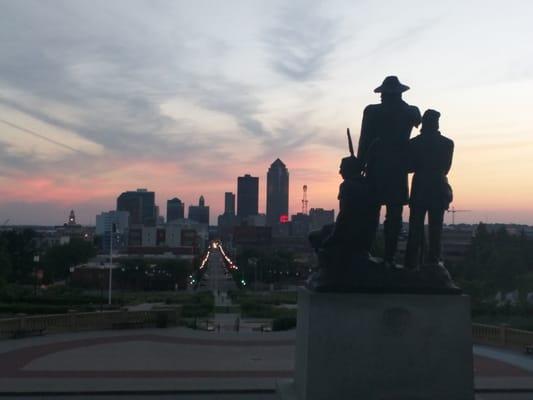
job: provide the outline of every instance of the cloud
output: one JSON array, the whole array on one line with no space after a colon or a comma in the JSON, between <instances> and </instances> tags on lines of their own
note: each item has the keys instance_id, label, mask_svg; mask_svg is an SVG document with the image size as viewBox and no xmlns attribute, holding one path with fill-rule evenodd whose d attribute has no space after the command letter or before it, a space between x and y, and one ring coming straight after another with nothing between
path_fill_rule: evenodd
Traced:
<instances>
[{"instance_id":1,"label":"cloud","mask_svg":"<svg viewBox=\"0 0 533 400\"><path fill-rule=\"evenodd\" d=\"M324 71L328 58L335 49L337 40L336 21L319 15L317 8L307 2L293 4L282 10L274 26L264 34L264 42L270 54L272 66L276 72L285 77L297 81L307 81L318 77Z\"/></svg>"},{"instance_id":2,"label":"cloud","mask_svg":"<svg viewBox=\"0 0 533 400\"><path fill-rule=\"evenodd\" d=\"M68 145L58 141L54 140L43 135L26 128L20 126L0 118L0 123L4 124L10 127L26 133L55 145L74 152L78 153L85 154L84 152L80 150Z\"/></svg>"},{"instance_id":3,"label":"cloud","mask_svg":"<svg viewBox=\"0 0 533 400\"><path fill-rule=\"evenodd\" d=\"M251 93L252 89L241 83L233 82L222 76L195 76L187 90L186 94L198 104L208 109L224 113L234 118L238 125L246 133L260 137L269 135L262 123L257 117L260 112L260 107L261 103L258 98Z\"/></svg>"},{"instance_id":4,"label":"cloud","mask_svg":"<svg viewBox=\"0 0 533 400\"><path fill-rule=\"evenodd\" d=\"M434 17L417 21L404 27L393 31L383 39L378 41L368 50L361 53L359 57L364 58L375 55L384 54L401 49L403 51L414 44L416 40L433 28L441 21L442 17Z\"/></svg>"},{"instance_id":5,"label":"cloud","mask_svg":"<svg viewBox=\"0 0 533 400\"><path fill-rule=\"evenodd\" d=\"M9 145L4 152L10 154L0 162L16 164L19 172L35 170L36 164L44 171L72 174L82 174L104 169L97 164L114 165L116 160L133 162L152 159L173 161L190 170L191 174L202 177L213 171L213 164L222 165L231 161L232 153L212 144L215 133L196 128L195 120L178 120L162 114L160 104L176 97L226 115L235 120L241 132L235 132L236 140L242 142L242 133L252 139L269 135L258 115L261 111L261 101L246 84L233 81L221 74L208 74L198 69L198 61L194 56L197 49L191 47L182 31L172 29L170 38L166 27L180 26L179 15L165 14L165 10L142 3L118 2L111 5L100 1L95 9L81 2L57 1L54 12L37 0L32 6L9 3L0 24L0 34L6 43L0 64L0 104L55 127L72 132L105 148L103 155L64 155L61 161L47 162L30 153L18 158ZM39 132L4 118L10 129L18 129L64 148L74 149ZM229 51L221 39L205 37L200 43L209 47L210 56L216 57ZM20 29L16 21L35 27L31 30ZM159 25L150 25L156 19Z\"/></svg>"}]
</instances>

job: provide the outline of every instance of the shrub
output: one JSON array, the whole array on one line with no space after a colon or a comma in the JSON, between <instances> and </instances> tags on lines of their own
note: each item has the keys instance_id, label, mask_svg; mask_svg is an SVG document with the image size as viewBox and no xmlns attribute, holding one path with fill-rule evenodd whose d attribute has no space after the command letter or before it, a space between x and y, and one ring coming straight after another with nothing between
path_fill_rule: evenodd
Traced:
<instances>
[{"instance_id":1,"label":"shrub","mask_svg":"<svg viewBox=\"0 0 533 400\"><path fill-rule=\"evenodd\" d=\"M167 328L168 324L168 314L165 312L157 312L156 315L156 324L157 328Z\"/></svg>"},{"instance_id":2,"label":"shrub","mask_svg":"<svg viewBox=\"0 0 533 400\"><path fill-rule=\"evenodd\" d=\"M8 304L0 304L0 314L58 314L67 313L70 307L53 305L39 304L17 303L10 303Z\"/></svg>"},{"instance_id":3,"label":"shrub","mask_svg":"<svg viewBox=\"0 0 533 400\"><path fill-rule=\"evenodd\" d=\"M288 330L292 329L296 327L296 318L294 317L279 317L281 318L277 318L272 321L272 330L275 331L279 331Z\"/></svg>"}]
</instances>

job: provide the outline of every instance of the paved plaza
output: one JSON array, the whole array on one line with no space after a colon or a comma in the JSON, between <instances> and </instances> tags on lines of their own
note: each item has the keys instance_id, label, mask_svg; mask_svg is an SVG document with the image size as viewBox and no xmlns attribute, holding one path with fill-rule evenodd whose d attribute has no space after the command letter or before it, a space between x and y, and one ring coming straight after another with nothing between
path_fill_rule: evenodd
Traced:
<instances>
[{"instance_id":1,"label":"paved plaza","mask_svg":"<svg viewBox=\"0 0 533 400\"><path fill-rule=\"evenodd\" d=\"M62 392L84 394L95 392L107 393L122 392L131 396L137 391L147 397L149 393L176 398L225 398L230 395L234 398L272 398L276 380L293 377L295 332L211 332L195 331L184 328L167 328L61 334L14 340L0 341L0 394L13 395L52 393L58 394ZM516 352L477 345L474 349L476 385L479 399L505 398L500 391L509 390L513 392L511 399L519 399L524 395L533 396L533 358Z\"/></svg>"}]
</instances>

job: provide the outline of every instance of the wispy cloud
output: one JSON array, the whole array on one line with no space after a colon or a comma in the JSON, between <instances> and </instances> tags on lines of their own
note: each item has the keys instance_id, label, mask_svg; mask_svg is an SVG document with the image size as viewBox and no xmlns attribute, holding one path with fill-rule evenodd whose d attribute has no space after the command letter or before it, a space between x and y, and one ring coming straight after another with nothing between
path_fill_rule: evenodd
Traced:
<instances>
[{"instance_id":1,"label":"wispy cloud","mask_svg":"<svg viewBox=\"0 0 533 400\"><path fill-rule=\"evenodd\" d=\"M292 80L305 81L318 77L324 70L329 56L335 49L338 38L335 21L320 15L316 7L308 2L302 2L289 5L281 11L275 25L264 34L264 41L269 52L274 70L280 74Z\"/></svg>"}]
</instances>

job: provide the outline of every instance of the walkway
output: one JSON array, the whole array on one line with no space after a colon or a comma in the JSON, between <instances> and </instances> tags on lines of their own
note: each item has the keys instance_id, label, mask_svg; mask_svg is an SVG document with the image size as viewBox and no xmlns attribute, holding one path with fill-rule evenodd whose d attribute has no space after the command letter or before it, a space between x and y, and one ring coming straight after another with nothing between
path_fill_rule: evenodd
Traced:
<instances>
[{"instance_id":1,"label":"walkway","mask_svg":"<svg viewBox=\"0 0 533 400\"><path fill-rule=\"evenodd\" d=\"M229 391L255 390L263 394L274 389L276 379L293 377L295 331L264 333L225 332L221 333L194 331L182 328L107 331L71 334L62 334L16 340L0 341L0 393L54 391L80 392L101 391L141 391L158 390L160 394L196 390ZM517 353L485 346L474 346L476 387L482 391L477 398L490 400L497 398L493 390L531 390L528 398L533 398L533 358Z\"/></svg>"},{"instance_id":2,"label":"walkway","mask_svg":"<svg viewBox=\"0 0 533 400\"><path fill-rule=\"evenodd\" d=\"M10 392L69 391L84 392L89 391L138 390L180 391L187 390L239 390L246 389L263 390L273 388L276 379L291 377L293 364L294 333L272 333L265 335L250 333L219 333L195 331L181 328L121 331L107 331L86 333L54 335L16 340L0 341L0 393Z\"/></svg>"}]
</instances>

